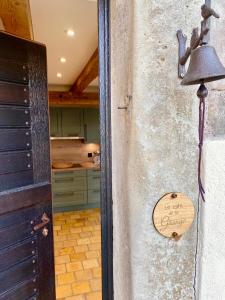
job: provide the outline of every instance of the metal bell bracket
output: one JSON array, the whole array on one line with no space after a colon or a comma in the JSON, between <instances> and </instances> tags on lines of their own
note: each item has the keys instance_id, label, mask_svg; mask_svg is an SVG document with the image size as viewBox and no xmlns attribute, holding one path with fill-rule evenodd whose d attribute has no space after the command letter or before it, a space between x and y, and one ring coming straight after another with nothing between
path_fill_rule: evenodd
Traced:
<instances>
[{"instance_id":1,"label":"metal bell bracket","mask_svg":"<svg viewBox=\"0 0 225 300\"><path fill-rule=\"evenodd\" d=\"M192 34L190 43L190 47L186 48L187 36L183 34L182 30L178 30L177 32L177 36L179 44L179 49L178 56L179 54L178 65L178 77L182 79L184 78L186 72L185 67L185 65L192 51L193 50L200 46L208 44L210 36L209 37L210 25L210 17L212 16L219 19L219 15L211 8L211 0L206 0L204 5L202 5L201 10L201 14L203 18L203 20L201 23L201 31L199 35L199 28L195 28L192 30Z\"/></svg>"}]
</instances>

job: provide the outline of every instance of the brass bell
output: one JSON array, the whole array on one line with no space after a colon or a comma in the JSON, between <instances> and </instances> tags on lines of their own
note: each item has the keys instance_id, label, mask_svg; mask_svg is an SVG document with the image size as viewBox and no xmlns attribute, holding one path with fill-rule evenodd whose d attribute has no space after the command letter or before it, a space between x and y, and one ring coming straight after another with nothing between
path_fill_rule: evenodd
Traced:
<instances>
[{"instance_id":1,"label":"brass bell","mask_svg":"<svg viewBox=\"0 0 225 300\"><path fill-rule=\"evenodd\" d=\"M214 47L208 45L204 45L192 50L188 69L181 83L183 85L189 85L200 84L204 82L208 82L217 80L225 78L225 69L218 57Z\"/></svg>"}]
</instances>

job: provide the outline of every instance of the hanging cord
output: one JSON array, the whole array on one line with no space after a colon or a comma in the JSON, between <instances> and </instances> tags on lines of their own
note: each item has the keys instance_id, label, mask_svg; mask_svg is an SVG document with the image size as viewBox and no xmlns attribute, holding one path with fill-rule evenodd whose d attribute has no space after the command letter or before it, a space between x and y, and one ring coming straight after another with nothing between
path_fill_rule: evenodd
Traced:
<instances>
[{"instance_id":1,"label":"hanging cord","mask_svg":"<svg viewBox=\"0 0 225 300\"><path fill-rule=\"evenodd\" d=\"M205 191L202 183L201 172L202 153L203 149L204 137L205 117L205 99L207 96L208 92L204 84L201 84L201 85L197 93L198 96L200 100L199 105L199 130L198 128L199 136L199 150L198 169L198 178L199 192L201 197L204 202L205 200Z\"/></svg>"}]
</instances>

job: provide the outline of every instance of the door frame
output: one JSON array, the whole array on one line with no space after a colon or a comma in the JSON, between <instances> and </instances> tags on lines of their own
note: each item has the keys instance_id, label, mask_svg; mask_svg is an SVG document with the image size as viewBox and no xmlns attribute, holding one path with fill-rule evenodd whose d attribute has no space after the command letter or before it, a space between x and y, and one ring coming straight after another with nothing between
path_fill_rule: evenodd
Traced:
<instances>
[{"instance_id":1,"label":"door frame","mask_svg":"<svg viewBox=\"0 0 225 300\"><path fill-rule=\"evenodd\" d=\"M102 300L113 300L113 224L113 211L112 188L112 169L111 134L111 83L110 60L110 0L98 0L98 13L99 35L99 75L100 109L100 128L101 150L101 221L102 243Z\"/></svg>"}]
</instances>

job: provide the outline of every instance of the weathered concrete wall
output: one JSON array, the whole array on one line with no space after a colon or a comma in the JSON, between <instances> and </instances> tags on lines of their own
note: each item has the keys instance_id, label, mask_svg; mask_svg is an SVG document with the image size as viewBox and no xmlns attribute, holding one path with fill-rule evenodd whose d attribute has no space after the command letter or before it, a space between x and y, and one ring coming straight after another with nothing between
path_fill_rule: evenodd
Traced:
<instances>
[{"instance_id":1,"label":"weathered concrete wall","mask_svg":"<svg viewBox=\"0 0 225 300\"><path fill-rule=\"evenodd\" d=\"M225 140L214 139L205 141L204 154L204 172L206 176L204 182L206 194L206 203L202 204L201 209L201 225L199 229L200 243L201 244L199 256L199 266L200 270L199 275L199 300L219 300L224 299L225 291L224 271L225 269L225 242L224 238L225 218L225 200L224 202L225 188Z\"/></svg>"},{"instance_id":2,"label":"weathered concrete wall","mask_svg":"<svg viewBox=\"0 0 225 300\"><path fill-rule=\"evenodd\" d=\"M177 77L177 47L176 32L180 27L190 36L191 28L199 26L201 20L200 15L201 0L181 0L177 1L153 0L113 0L111 5L112 73L112 114L113 170L114 226L114 270L115 300L186 300L195 299L196 267L196 250L197 228L195 222L190 231L185 234L178 243L164 238L155 231L152 221L152 211L158 199L167 192L178 191L185 193L192 198L197 208L198 193L197 180L197 163L198 151L197 147L198 115L198 100L196 96L197 87L180 87L180 81ZM224 121L217 108L210 106L209 117L211 124L207 132L218 134ZM118 106L125 106L128 102L127 95L133 96L127 110L118 110ZM221 116L219 120L215 120L215 110ZM221 102L217 91L216 100Z\"/></svg>"}]
</instances>

